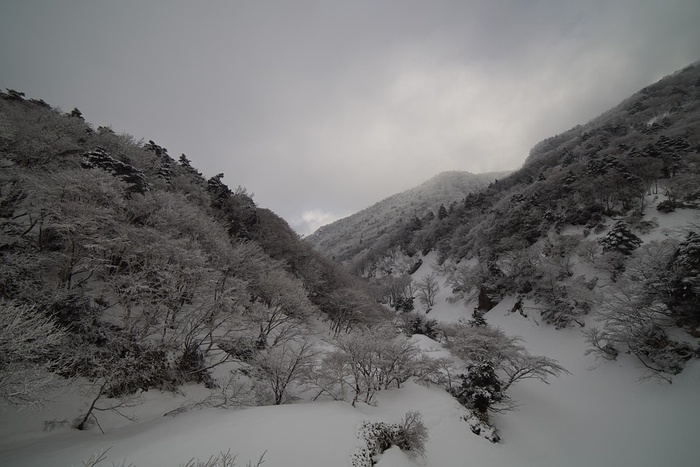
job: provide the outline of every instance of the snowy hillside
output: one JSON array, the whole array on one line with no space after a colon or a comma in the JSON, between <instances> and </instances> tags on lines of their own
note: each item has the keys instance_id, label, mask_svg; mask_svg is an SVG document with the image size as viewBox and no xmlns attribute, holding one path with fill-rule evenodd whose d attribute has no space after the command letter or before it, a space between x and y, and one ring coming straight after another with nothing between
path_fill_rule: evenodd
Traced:
<instances>
[{"instance_id":1,"label":"snowy hillside","mask_svg":"<svg viewBox=\"0 0 700 467\"><path fill-rule=\"evenodd\" d=\"M643 365L632 356L623 354L614 361L602 362L585 353L588 346L581 331L596 323L596 314L586 316L586 328L575 327L559 330L539 322L537 302L525 302L523 315L512 311L516 298L510 295L483 316L490 326L499 327L510 336L519 335L530 352L555 359L570 372L549 380L548 386L536 380L525 380L514 384L511 395L518 409L491 416L503 439L497 445L473 433L462 417L467 410L440 386L409 381L399 389L380 391L372 405L359 403L353 408L348 402L302 400L295 404L230 410L210 408L189 411L176 416L163 416L188 400L201 400L208 392L200 386L185 386L186 396L150 391L144 396L148 402L125 411L136 415L139 421L128 421L111 413L100 420L105 433L75 431L58 423L46 425L45 421L71 418L85 402L72 393L61 395L61 400L39 413L10 410L3 413L0 431L0 466L79 466L94 454L108 449L103 465L168 466L184 465L195 457L203 461L221 452L237 454L237 465L255 464L263 455L264 466L351 466L351 456L362 447L357 431L363 421L397 422L409 411L419 411L430 434L423 457L412 457L394 446L378 458L379 467L475 465L480 467L565 466L687 466L696 465L695 435L700 413L700 363L693 359L671 385L659 380L639 382ZM435 303L427 317L446 323L469 319L474 303L449 302L450 288L442 275ZM656 216L659 227L645 237L646 243L668 236L696 218L693 210ZM413 335L412 340L432 358L449 356L443 345L423 335ZM432 272L435 253L423 258L422 266L412 275L416 280Z\"/></svg>"},{"instance_id":2,"label":"snowy hillside","mask_svg":"<svg viewBox=\"0 0 700 467\"><path fill-rule=\"evenodd\" d=\"M698 208L700 204L700 124L700 66L691 65L644 88L601 115L558 135L547 138L534 146L522 168L498 179L482 190L467 194L452 205L453 199L443 199L444 209L431 216L415 219L405 216L403 225L385 225L380 218L366 218L366 225L358 225L324 236L322 246L314 239L315 248L335 254L339 263L353 258L349 265L353 272L363 275L397 247L409 255L438 251L441 260L450 259L457 262L464 258L479 258L482 263L515 255L553 232L559 233L571 226L584 226L583 234L604 229L603 218L622 220L634 226L640 212L645 209L646 195L652 192L659 197L658 210L668 213L678 208ZM373 222L386 228L389 236L368 246L364 240L353 235L371 227Z\"/></svg>"},{"instance_id":3,"label":"snowy hillside","mask_svg":"<svg viewBox=\"0 0 700 467\"><path fill-rule=\"evenodd\" d=\"M502 327L508 334L519 334L531 351L556 358L571 372L544 385L538 382L524 382L513 388L513 397L520 406L518 410L494 416L504 441L496 445L472 433L460 417L465 411L444 389L411 383L400 389L380 393L375 406L361 405L354 409L345 402L322 402L232 410L209 409L182 414L178 417L144 416L136 423L123 422L103 435L98 432L86 433L64 429L42 433L43 420L48 414L4 413L0 454L0 466L78 466L93 453L109 448L107 465L125 460L136 466L177 466L197 457L204 460L221 451L239 454L240 466L249 460L255 461L264 453L265 466L327 467L349 465L350 456L358 448L357 429L362 420L398 421L409 409L421 411L430 435L425 458L413 460L397 449L388 450L378 464L382 467L419 465L435 467L467 465L486 467L531 466L695 466L695 428L700 417L700 365L694 361L672 384L638 383L637 363L630 358L598 366L593 358L584 356L585 344L579 330L558 331L509 312L512 301L505 301L485 315L490 324ZM464 313L463 306L440 302L429 314L450 321ZM149 394L163 411L183 400L166 394ZM439 352L440 345L422 336L420 345L430 352ZM52 414L62 418L68 412L55 407Z\"/></svg>"}]
</instances>

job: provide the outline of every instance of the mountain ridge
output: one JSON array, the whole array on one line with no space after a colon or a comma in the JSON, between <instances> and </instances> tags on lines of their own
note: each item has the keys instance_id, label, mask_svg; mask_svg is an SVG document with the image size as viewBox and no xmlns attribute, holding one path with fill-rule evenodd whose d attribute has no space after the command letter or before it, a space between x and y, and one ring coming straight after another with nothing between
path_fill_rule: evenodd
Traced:
<instances>
[{"instance_id":1,"label":"mountain ridge","mask_svg":"<svg viewBox=\"0 0 700 467\"><path fill-rule=\"evenodd\" d=\"M498 178L506 175L511 172L494 172L479 174L457 170L441 172L417 186L392 195L356 213L321 227L303 239L325 255L341 262L352 262L363 251L387 237L387 231L405 223L436 215L441 205L446 208L464 198L467 194L483 188Z\"/></svg>"},{"instance_id":2,"label":"mountain ridge","mask_svg":"<svg viewBox=\"0 0 700 467\"><path fill-rule=\"evenodd\" d=\"M521 168L474 192L466 194L442 219L425 218L383 245L374 245L371 261L376 261L397 245L411 256L417 251L439 250L441 261L451 258L457 261L465 257L495 255L532 244L553 228L558 230L567 225L587 225L589 230L600 228L604 216L623 216L631 213L631 208L645 202L641 194L647 192L653 183L656 194L669 198L659 208L668 209L696 204L700 183L697 179L700 149L700 68L697 61L649 85L589 121L534 144ZM308 241L321 252L342 252L333 259L344 263L357 262L357 250L342 251L347 245L332 245L333 237L327 235L312 237ZM451 200L443 199L446 208Z\"/></svg>"}]
</instances>

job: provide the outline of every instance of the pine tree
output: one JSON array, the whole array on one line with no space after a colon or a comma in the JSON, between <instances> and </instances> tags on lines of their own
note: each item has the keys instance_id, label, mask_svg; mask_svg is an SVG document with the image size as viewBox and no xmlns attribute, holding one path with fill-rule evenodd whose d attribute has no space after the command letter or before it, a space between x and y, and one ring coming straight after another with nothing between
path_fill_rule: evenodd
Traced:
<instances>
[{"instance_id":1,"label":"pine tree","mask_svg":"<svg viewBox=\"0 0 700 467\"><path fill-rule=\"evenodd\" d=\"M181 168L182 167L187 174L193 175L198 182L204 182L204 178L202 174L197 169L192 166L191 162L184 153L179 157L178 164Z\"/></svg>"},{"instance_id":2,"label":"pine tree","mask_svg":"<svg viewBox=\"0 0 700 467\"><path fill-rule=\"evenodd\" d=\"M71 111L70 116L73 117L80 119L80 120L84 120L84 118L81 111L76 107Z\"/></svg>"},{"instance_id":3,"label":"pine tree","mask_svg":"<svg viewBox=\"0 0 700 467\"><path fill-rule=\"evenodd\" d=\"M618 221L607 235L599 240L602 246L604 252L617 252L629 256L637 248L641 245L642 240L634 234L626 223L622 221Z\"/></svg>"},{"instance_id":4,"label":"pine tree","mask_svg":"<svg viewBox=\"0 0 700 467\"><path fill-rule=\"evenodd\" d=\"M459 377L462 381L460 386L451 391L461 404L483 415L495 404L501 401L505 398L502 388L502 384L495 372L495 368L493 362L487 361L481 363L469 365L467 369L468 373Z\"/></svg>"},{"instance_id":5,"label":"pine tree","mask_svg":"<svg viewBox=\"0 0 700 467\"><path fill-rule=\"evenodd\" d=\"M212 197L212 205L219 208L223 206L226 200L227 200L234 194L222 181L224 174L220 173L210 178L207 182L207 190Z\"/></svg>"}]
</instances>

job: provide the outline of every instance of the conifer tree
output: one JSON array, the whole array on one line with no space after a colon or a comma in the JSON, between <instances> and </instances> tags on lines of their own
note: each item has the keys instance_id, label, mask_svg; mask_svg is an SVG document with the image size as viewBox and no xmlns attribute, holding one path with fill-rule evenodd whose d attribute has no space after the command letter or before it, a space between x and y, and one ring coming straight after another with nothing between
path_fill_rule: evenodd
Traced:
<instances>
[{"instance_id":1,"label":"conifer tree","mask_svg":"<svg viewBox=\"0 0 700 467\"><path fill-rule=\"evenodd\" d=\"M618 221L607 235L599 240L601 244L604 252L614 252L621 253L628 256L637 248L641 245L642 240L634 234L626 223L622 221Z\"/></svg>"}]
</instances>

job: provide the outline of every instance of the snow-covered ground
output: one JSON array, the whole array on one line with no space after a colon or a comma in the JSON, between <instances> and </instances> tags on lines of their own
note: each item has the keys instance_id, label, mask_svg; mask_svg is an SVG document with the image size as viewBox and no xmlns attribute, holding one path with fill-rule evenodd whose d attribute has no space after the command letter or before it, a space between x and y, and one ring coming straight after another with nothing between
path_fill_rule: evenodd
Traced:
<instances>
[{"instance_id":1,"label":"snow-covered ground","mask_svg":"<svg viewBox=\"0 0 700 467\"><path fill-rule=\"evenodd\" d=\"M162 413L178 405L183 399L167 394L149 393L150 402L137 408L143 412L139 422L117 422L102 435L99 431L81 432L65 428L43 433L43 419L77 414L75 409L63 411L54 408L52 413L7 412L3 414L0 466L78 466L93 453L111 447L106 465L125 460L137 466L178 466L195 457L205 459L219 451L237 453L240 466L265 452L265 466L300 466L309 467L348 466L351 454L358 448L357 427L362 420L399 421L408 410L420 410L430 434L425 458L413 460L397 449L388 450L379 462L380 467L421 465L437 467L463 465L486 466L697 466L696 437L700 411L700 365L694 361L672 384L637 381L639 370L634 360L624 358L592 368L597 362L584 355L585 345L578 329L558 331L509 312L512 303L504 302L486 315L490 323L522 337L532 352L556 358L571 372L546 385L532 380L519 383L512 388L512 396L520 405L518 410L493 417L504 440L496 445L472 433L460 417L464 412L460 405L442 389L410 383L398 390L380 392L376 406L352 406L342 402L322 402L232 410L208 409L186 413L176 417L161 417ZM453 318L459 305L440 304L431 311L430 316ZM422 336L418 341L424 349L439 352L439 345Z\"/></svg>"},{"instance_id":2,"label":"snow-covered ground","mask_svg":"<svg viewBox=\"0 0 700 467\"><path fill-rule=\"evenodd\" d=\"M187 397L152 391L145 396L147 402L133 409L140 419L133 423L106 413L100 421L107 434L94 430L82 432L63 427L43 432L45 420L69 420L77 415L85 403L75 394L64 394L59 402L38 413L9 410L0 414L0 466L80 466L91 454L110 448L106 465L130 463L136 466L179 466L194 458L206 459L221 452L238 453L237 465L254 464L264 452L264 467L321 467L350 466L350 457L358 448L357 428L363 420L397 422L410 410L420 410L430 435L425 458L413 459L395 447L386 452L379 461L379 467L421 466L434 467L463 466L493 467L684 466L699 465L696 441L700 419L700 362L692 360L682 374L673 378L673 385L652 381L639 383L640 364L624 354L617 361L601 363L584 354L586 346L580 328L558 330L510 312L514 299L507 299L485 315L489 324L500 327L508 334L521 336L531 353L556 358L570 373L553 379L549 385L527 380L514 385L510 393L519 406L518 410L493 416L503 440L498 445L474 434L460 417L466 412L444 389L407 383L400 390L380 391L375 406L359 405L355 408L344 402L320 402L234 410L208 409L191 411L173 418L162 415L180 405ZM445 321L469 319L473 307L445 302L450 290L444 284L429 317ZM440 345L424 336L416 336L419 346L437 356L445 354ZM418 278L430 271L433 260L429 255L414 276ZM193 400L205 397L202 388L190 387L186 391Z\"/></svg>"}]
</instances>

